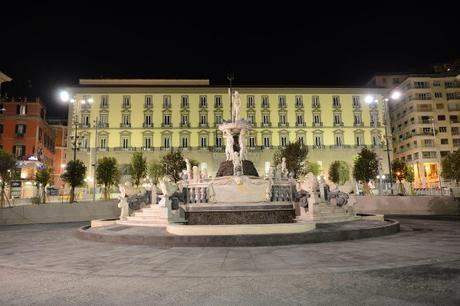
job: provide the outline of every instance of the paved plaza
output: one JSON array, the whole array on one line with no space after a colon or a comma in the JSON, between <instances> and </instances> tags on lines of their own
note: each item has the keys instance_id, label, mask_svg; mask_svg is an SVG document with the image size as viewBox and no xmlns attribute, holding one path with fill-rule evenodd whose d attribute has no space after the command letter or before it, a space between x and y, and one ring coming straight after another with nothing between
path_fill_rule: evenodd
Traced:
<instances>
[{"instance_id":1,"label":"paved plaza","mask_svg":"<svg viewBox=\"0 0 460 306\"><path fill-rule=\"evenodd\" d=\"M352 241L272 247L207 248L155 248L147 246L103 243L80 240L76 237L76 229L87 223L11 226L0 226L0 305L9 305L180 305L389 305L456 305L460 304L460 219L443 220L398 218L401 223L401 232L395 235Z\"/></svg>"}]
</instances>

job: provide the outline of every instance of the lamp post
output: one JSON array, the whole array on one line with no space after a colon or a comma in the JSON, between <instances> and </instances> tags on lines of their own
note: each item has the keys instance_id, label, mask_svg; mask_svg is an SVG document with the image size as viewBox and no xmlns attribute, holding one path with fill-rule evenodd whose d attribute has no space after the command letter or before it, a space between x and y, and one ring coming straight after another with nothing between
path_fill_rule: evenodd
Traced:
<instances>
[{"instance_id":1,"label":"lamp post","mask_svg":"<svg viewBox=\"0 0 460 306\"><path fill-rule=\"evenodd\" d=\"M96 117L95 121L94 119L95 127L95 137L94 156L94 160L93 167L94 165L93 176L93 202L97 201L96 200L96 179L97 161L98 142L98 118Z\"/></svg>"},{"instance_id":2,"label":"lamp post","mask_svg":"<svg viewBox=\"0 0 460 306\"><path fill-rule=\"evenodd\" d=\"M437 170L437 174L438 176L439 188L442 196L442 184L440 171L441 163L440 150L438 149L436 149L437 158L439 165L438 163ZM430 119L432 128L433 140L433 144L434 148L438 148L436 144L436 133L434 123L434 117L431 117Z\"/></svg>"},{"instance_id":3,"label":"lamp post","mask_svg":"<svg viewBox=\"0 0 460 306\"><path fill-rule=\"evenodd\" d=\"M389 116L388 117L389 110L388 106L389 98L386 97L382 99L384 105L384 109L385 131L385 139L387 156L388 168L389 172L390 190L390 191L393 196L393 181L391 161L390 154L389 140L389 136L387 131L387 127L390 123ZM378 103L379 101L380 100L374 98L374 97L370 95L365 97L365 102L368 104L374 103ZM389 97L393 100L399 100L401 96L401 92L397 91L393 91Z\"/></svg>"}]
</instances>

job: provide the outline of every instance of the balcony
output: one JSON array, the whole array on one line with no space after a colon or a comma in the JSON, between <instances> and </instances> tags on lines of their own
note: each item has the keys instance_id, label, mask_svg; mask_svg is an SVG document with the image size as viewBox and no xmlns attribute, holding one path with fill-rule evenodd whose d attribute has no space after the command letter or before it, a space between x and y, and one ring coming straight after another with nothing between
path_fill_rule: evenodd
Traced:
<instances>
[{"instance_id":1,"label":"balcony","mask_svg":"<svg viewBox=\"0 0 460 306\"><path fill-rule=\"evenodd\" d=\"M420 124L431 124L432 122L432 120L428 119L421 119L417 122Z\"/></svg>"},{"instance_id":2,"label":"balcony","mask_svg":"<svg viewBox=\"0 0 460 306\"><path fill-rule=\"evenodd\" d=\"M335 109L340 109L341 108L341 104L339 103L333 103L332 107Z\"/></svg>"},{"instance_id":3,"label":"balcony","mask_svg":"<svg viewBox=\"0 0 460 306\"><path fill-rule=\"evenodd\" d=\"M99 152L109 152L109 148L107 147L98 147L97 150Z\"/></svg>"},{"instance_id":4,"label":"balcony","mask_svg":"<svg viewBox=\"0 0 460 306\"><path fill-rule=\"evenodd\" d=\"M130 109L131 108L131 104L129 103L123 103L122 105L122 109L127 110L125 109Z\"/></svg>"},{"instance_id":5,"label":"balcony","mask_svg":"<svg viewBox=\"0 0 460 306\"><path fill-rule=\"evenodd\" d=\"M185 128L190 128L190 123L186 123L182 122L180 125L180 127Z\"/></svg>"},{"instance_id":6,"label":"balcony","mask_svg":"<svg viewBox=\"0 0 460 306\"><path fill-rule=\"evenodd\" d=\"M16 133L16 137L19 138L23 138L25 135L25 133Z\"/></svg>"},{"instance_id":7,"label":"balcony","mask_svg":"<svg viewBox=\"0 0 460 306\"><path fill-rule=\"evenodd\" d=\"M164 128L171 128L172 126L172 124L170 123L162 123L161 127Z\"/></svg>"},{"instance_id":8,"label":"balcony","mask_svg":"<svg viewBox=\"0 0 460 306\"><path fill-rule=\"evenodd\" d=\"M371 127L381 127L381 123L379 122L375 122L371 121L370 124Z\"/></svg>"},{"instance_id":9,"label":"balcony","mask_svg":"<svg viewBox=\"0 0 460 306\"><path fill-rule=\"evenodd\" d=\"M298 109L300 109L304 108L304 104L302 103L296 103L295 107Z\"/></svg>"},{"instance_id":10,"label":"balcony","mask_svg":"<svg viewBox=\"0 0 460 306\"><path fill-rule=\"evenodd\" d=\"M90 152L90 148L89 147L85 148L80 147L76 149L79 151L82 152Z\"/></svg>"},{"instance_id":11,"label":"balcony","mask_svg":"<svg viewBox=\"0 0 460 306\"><path fill-rule=\"evenodd\" d=\"M312 103L312 107L313 109L317 109L321 107L319 103Z\"/></svg>"},{"instance_id":12,"label":"balcony","mask_svg":"<svg viewBox=\"0 0 460 306\"><path fill-rule=\"evenodd\" d=\"M188 147L179 147L178 149L181 151L190 151L191 149L191 148L187 146Z\"/></svg>"},{"instance_id":13,"label":"balcony","mask_svg":"<svg viewBox=\"0 0 460 306\"><path fill-rule=\"evenodd\" d=\"M343 127L344 125L344 123L342 122L334 122L333 125L335 127Z\"/></svg>"},{"instance_id":14,"label":"balcony","mask_svg":"<svg viewBox=\"0 0 460 306\"><path fill-rule=\"evenodd\" d=\"M305 122L297 122L296 125L296 127L305 127L306 126Z\"/></svg>"},{"instance_id":15,"label":"balcony","mask_svg":"<svg viewBox=\"0 0 460 306\"><path fill-rule=\"evenodd\" d=\"M143 151L151 152L155 150L154 149L153 147L141 147L140 150Z\"/></svg>"},{"instance_id":16,"label":"balcony","mask_svg":"<svg viewBox=\"0 0 460 306\"><path fill-rule=\"evenodd\" d=\"M332 150L338 150L351 149L351 145L331 145L328 147Z\"/></svg>"},{"instance_id":17,"label":"balcony","mask_svg":"<svg viewBox=\"0 0 460 306\"><path fill-rule=\"evenodd\" d=\"M153 128L153 124L151 123L143 123L143 128Z\"/></svg>"},{"instance_id":18,"label":"balcony","mask_svg":"<svg viewBox=\"0 0 460 306\"><path fill-rule=\"evenodd\" d=\"M352 105L353 109L361 109L361 104L354 104Z\"/></svg>"},{"instance_id":19,"label":"balcony","mask_svg":"<svg viewBox=\"0 0 460 306\"><path fill-rule=\"evenodd\" d=\"M460 105L448 105L448 110L451 111L460 111Z\"/></svg>"},{"instance_id":20,"label":"balcony","mask_svg":"<svg viewBox=\"0 0 460 306\"><path fill-rule=\"evenodd\" d=\"M287 123L283 123L279 122L278 125L278 127L289 127L289 124Z\"/></svg>"},{"instance_id":21,"label":"balcony","mask_svg":"<svg viewBox=\"0 0 460 306\"><path fill-rule=\"evenodd\" d=\"M199 127L204 128L208 128L209 127L208 123L201 123L200 122Z\"/></svg>"},{"instance_id":22,"label":"balcony","mask_svg":"<svg viewBox=\"0 0 460 306\"><path fill-rule=\"evenodd\" d=\"M131 123L120 123L120 128L131 128Z\"/></svg>"},{"instance_id":23,"label":"balcony","mask_svg":"<svg viewBox=\"0 0 460 306\"><path fill-rule=\"evenodd\" d=\"M316 145L312 146L312 149L315 150L325 150L326 148L326 146L324 145Z\"/></svg>"},{"instance_id":24,"label":"balcony","mask_svg":"<svg viewBox=\"0 0 460 306\"><path fill-rule=\"evenodd\" d=\"M457 119L451 119L450 122L451 123L453 124L460 123L460 121Z\"/></svg>"},{"instance_id":25,"label":"balcony","mask_svg":"<svg viewBox=\"0 0 460 306\"><path fill-rule=\"evenodd\" d=\"M81 123L83 124L79 124L79 128L91 128L91 125L89 124L85 124Z\"/></svg>"},{"instance_id":26,"label":"balcony","mask_svg":"<svg viewBox=\"0 0 460 306\"><path fill-rule=\"evenodd\" d=\"M265 109L268 108L269 108L269 104L267 103L262 103L261 107Z\"/></svg>"},{"instance_id":27,"label":"balcony","mask_svg":"<svg viewBox=\"0 0 460 306\"><path fill-rule=\"evenodd\" d=\"M98 128L109 128L109 123L105 122L98 122Z\"/></svg>"},{"instance_id":28,"label":"balcony","mask_svg":"<svg viewBox=\"0 0 460 306\"><path fill-rule=\"evenodd\" d=\"M288 107L287 106L286 103L279 103L278 106L280 109L284 109Z\"/></svg>"},{"instance_id":29,"label":"balcony","mask_svg":"<svg viewBox=\"0 0 460 306\"><path fill-rule=\"evenodd\" d=\"M160 151L171 151L172 149L172 147L160 147Z\"/></svg>"},{"instance_id":30,"label":"balcony","mask_svg":"<svg viewBox=\"0 0 460 306\"><path fill-rule=\"evenodd\" d=\"M222 152L226 149L222 146L212 146L208 147L209 149L209 151L216 152Z\"/></svg>"},{"instance_id":31,"label":"balcony","mask_svg":"<svg viewBox=\"0 0 460 306\"><path fill-rule=\"evenodd\" d=\"M360 123L356 122L352 125L355 127L364 127L364 123L362 122L358 122Z\"/></svg>"},{"instance_id":32,"label":"balcony","mask_svg":"<svg viewBox=\"0 0 460 306\"><path fill-rule=\"evenodd\" d=\"M313 122L312 125L314 127L322 127L323 125L323 123L321 122Z\"/></svg>"},{"instance_id":33,"label":"balcony","mask_svg":"<svg viewBox=\"0 0 460 306\"><path fill-rule=\"evenodd\" d=\"M223 108L223 107L222 103L215 103L214 106L215 109L219 109Z\"/></svg>"},{"instance_id":34,"label":"balcony","mask_svg":"<svg viewBox=\"0 0 460 306\"><path fill-rule=\"evenodd\" d=\"M151 103L144 103L144 108L147 110L151 110L153 108L153 104Z\"/></svg>"},{"instance_id":35,"label":"balcony","mask_svg":"<svg viewBox=\"0 0 460 306\"><path fill-rule=\"evenodd\" d=\"M136 151L136 148L134 147L116 147L112 150L117 151Z\"/></svg>"},{"instance_id":36,"label":"balcony","mask_svg":"<svg viewBox=\"0 0 460 306\"><path fill-rule=\"evenodd\" d=\"M105 110L109 108L109 104L107 103L101 103L100 105L100 109L101 109Z\"/></svg>"},{"instance_id":37,"label":"balcony","mask_svg":"<svg viewBox=\"0 0 460 306\"><path fill-rule=\"evenodd\" d=\"M170 109L171 107L171 103L163 103L163 108L166 109Z\"/></svg>"},{"instance_id":38,"label":"balcony","mask_svg":"<svg viewBox=\"0 0 460 306\"><path fill-rule=\"evenodd\" d=\"M262 127L270 127L273 125L269 122L264 122L266 123L262 123L261 126Z\"/></svg>"},{"instance_id":39,"label":"balcony","mask_svg":"<svg viewBox=\"0 0 460 306\"><path fill-rule=\"evenodd\" d=\"M364 148L367 148L367 145L361 144L359 145L354 145L354 148L360 150Z\"/></svg>"}]
</instances>

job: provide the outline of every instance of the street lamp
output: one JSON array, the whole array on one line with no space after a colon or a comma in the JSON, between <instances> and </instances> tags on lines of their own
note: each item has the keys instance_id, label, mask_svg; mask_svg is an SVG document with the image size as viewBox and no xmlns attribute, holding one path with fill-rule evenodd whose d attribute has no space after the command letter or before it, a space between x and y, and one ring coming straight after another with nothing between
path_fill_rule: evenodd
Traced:
<instances>
[{"instance_id":1,"label":"street lamp","mask_svg":"<svg viewBox=\"0 0 460 306\"><path fill-rule=\"evenodd\" d=\"M392 195L393 193L393 182L391 162L390 156L389 139L388 133L387 131L387 127L390 123L390 121L388 115L389 110L388 107L389 98L383 98L382 100L384 104L384 109L385 131L385 137L387 157L388 164L390 187L390 191ZM393 100L398 100L402 97L400 96L402 95L400 91L395 90L390 94L390 98ZM365 97L365 102L368 104L374 103L378 103L380 101L379 100L370 95L369 95Z\"/></svg>"}]
</instances>

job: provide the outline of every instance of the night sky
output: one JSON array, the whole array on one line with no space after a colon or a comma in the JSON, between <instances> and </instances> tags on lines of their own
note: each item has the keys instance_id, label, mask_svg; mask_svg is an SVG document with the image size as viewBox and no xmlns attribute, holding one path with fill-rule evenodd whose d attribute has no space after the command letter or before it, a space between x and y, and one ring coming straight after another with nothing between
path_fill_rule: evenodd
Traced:
<instances>
[{"instance_id":1,"label":"night sky","mask_svg":"<svg viewBox=\"0 0 460 306\"><path fill-rule=\"evenodd\" d=\"M2 93L11 96L40 96L48 106L49 115L65 117L65 108L58 105L56 94L58 88L77 83L78 78L210 78L212 85L227 84L226 76L229 71L235 73L235 84L283 84L321 86L361 86L376 72L430 71L431 64L453 60L460 55L459 25L457 15L446 1L434 6L411 1L408 7L388 1L367 1L368 6L339 6L329 0L324 7L313 6L307 7L281 2L287 7L265 5L253 8L246 3L216 1L216 6L183 4L157 5L157 1L150 1L151 5L130 1L119 4L98 2L97 6L91 2L5 1L1 3L0 58L0 69L15 80L2 86Z\"/></svg>"}]
</instances>

